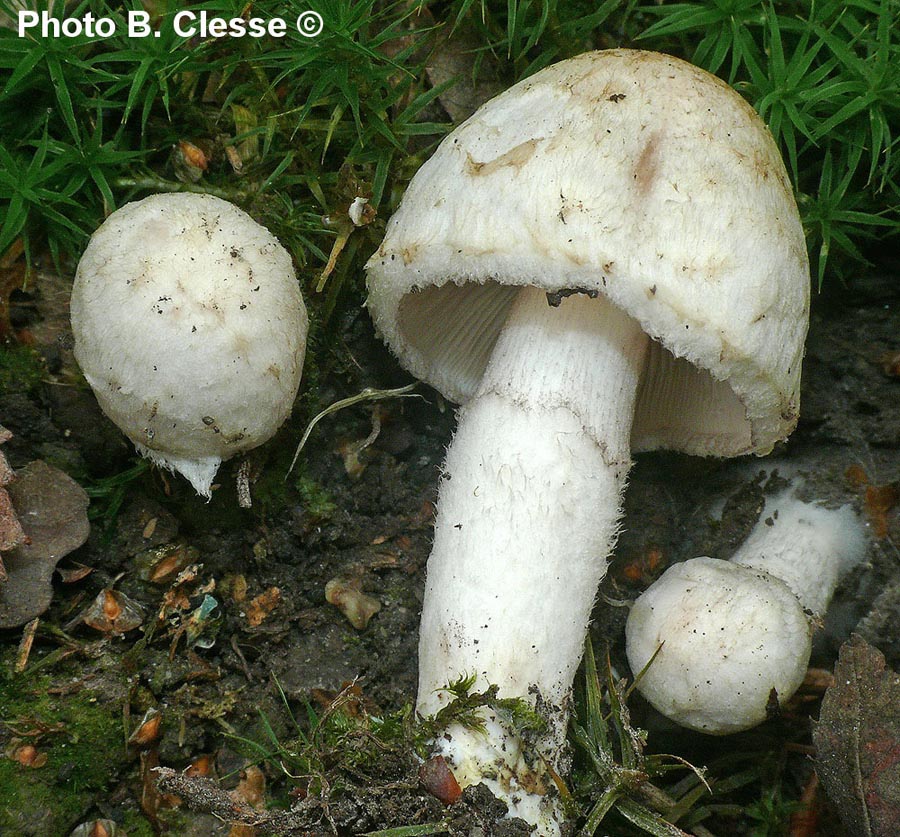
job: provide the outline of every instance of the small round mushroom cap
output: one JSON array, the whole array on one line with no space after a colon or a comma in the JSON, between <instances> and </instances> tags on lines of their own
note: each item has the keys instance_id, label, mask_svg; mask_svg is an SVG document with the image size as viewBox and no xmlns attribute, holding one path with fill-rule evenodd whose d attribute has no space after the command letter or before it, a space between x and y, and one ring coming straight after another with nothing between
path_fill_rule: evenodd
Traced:
<instances>
[{"instance_id":1,"label":"small round mushroom cap","mask_svg":"<svg viewBox=\"0 0 900 837\"><path fill-rule=\"evenodd\" d=\"M640 678L640 691L658 711L684 727L713 734L727 734L750 728L766 720L773 699L779 702L792 696L804 679L811 650L811 624L789 586L770 574L721 560L702 557L673 565L639 597L632 608L626 628L626 652L635 676L651 662Z\"/></svg>"},{"instance_id":2,"label":"small round mushroom cap","mask_svg":"<svg viewBox=\"0 0 900 837\"><path fill-rule=\"evenodd\" d=\"M718 78L674 57L645 51L611 50L587 53L548 67L488 102L446 138L413 179L381 245L368 264L369 307L379 332L410 372L433 385L452 401L465 402L475 391L519 285L538 286L551 294L575 290L604 294L640 324L653 341L639 394L631 450L663 448L723 456L767 451L794 428L798 414L800 369L808 318L809 272L804 237L788 176L770 132L748 103Z\"/></svg>"},{"instance_id":3,"label":"small round mushroom cap","mask_svg":"<svg viewBox=\"0 0 900 837\"><path fill-rule=\"evenodd\" d=\"M94 234L79 263L72 292L71 313L77 359L102 408L145 456L184 475L201 495L209 497L212 480L221 462L268 440L289 415L298 389L304 360L308 319L290 256L271 233L234 205L210 195L167 193L131 203L114 212Z\"/></svg>"}]
</instances>

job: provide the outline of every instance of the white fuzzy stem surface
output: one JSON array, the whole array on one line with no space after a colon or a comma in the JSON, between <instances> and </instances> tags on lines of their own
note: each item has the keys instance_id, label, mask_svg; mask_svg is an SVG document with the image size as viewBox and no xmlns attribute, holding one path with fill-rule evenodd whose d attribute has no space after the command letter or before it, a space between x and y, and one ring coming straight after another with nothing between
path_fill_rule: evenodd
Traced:
<instances>
[{"instance_id":1,"label":"white fuzzy stem surface","mask_svg":"<svg viewBox=\"0 0 900 837\"><path fill-rule=\"evenodd\" d=\"M817 616L823 615L827 609L839 579L844 572L862 559L865 551L864 537L851 507L833 510L805 503L787 494L767 504L762 523L758 524L730 560L735 563L769 573L787 584L804 609Z\"/></svg>"},{"instance_id":2,"label":"white fuzzy stem surface","mask_svg":"<svg viewBox=\"0 0 900 837\"><path fill-rule=\"evenodd\" d=\"M557 770L564 743L569 697L594 599L617 534L622 494L630 465L629 441L638 384L649 342L638 324L604 299L574 294L552 308L542 290L527 287L519 293L474 399L460 410L458 429L447 456L439 497L433 552L430 557L420 636L418 711L431 716L451 698L440 688L462 675L477 674L476 690L496 683L501 697L521 697L550 711L550 731L533 746ZM547 786L534 775L542 761L490 712L488 738L453 727L438 744L463 786L485 780L513 805L513 812L535 822L541 817L529 807ZM553 826L538 826L538 833L554 833Z\"/></svg>"}]
</instances>

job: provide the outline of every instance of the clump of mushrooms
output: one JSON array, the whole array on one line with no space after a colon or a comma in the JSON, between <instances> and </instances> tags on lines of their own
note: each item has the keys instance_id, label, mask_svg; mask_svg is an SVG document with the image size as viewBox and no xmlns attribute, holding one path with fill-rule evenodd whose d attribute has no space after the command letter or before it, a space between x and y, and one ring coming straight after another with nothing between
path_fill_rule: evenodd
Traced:
<instances>
[{"instance_id":1,"label":"clump of mushrooms","mask_svg":"<svg viewBox=\"0 0 900 837\"><path fill-rule=\"evenodd\" d=\"M762 517L730 562L701 556L672 566L635 601L626 626L626 650L633 672L642 672L636 687L657 710L682 726L712 734L728 734L758 725L796 692L807 672L814 624L824 615L840 577L863 560L866 550L864 530L852 508L831 509L804 502L787 492L767 501Z\"/></svg>"},{"instance_id":2,"label":"clump of mushrooms","mask_svg":"<svg viewBox=\"0 0 900 837\"><path fill-rule=\"evenodd\" d=\"M106 415L128 436L139 452L155 463L182 474L202 496L209 498L213 479L222 461L268 441L290 413L301 377L309 322L290 256L271 233L234 205L213 196L197 194L166 194L131 203L114 212L93 235L79 263L72 292L71 309L76 358Z\"/></svg>"},{"instance_id":3,"label":"clump of mushrooms","mask_svg":"<svg viewBox=\"0 0 900 837\"><path fill-rule=\"evenodd\" d=\"M548 731L527 745L499 713L484 712L488 736L453 725L435 742L462 786L484 781L540 834L557 834L561 817L550 771L566 770L565 735L571 689L594 599L615 542L632 452L664 448L715 457L767 452L796 426L803 345L808 322L809 276L804 237L791 187L773 139L753 109L722 81L683 61L655 52L613 50L588 53L547 68L494 98L448 136L414 177L368 269L369 308L379 332L407 369L462 405L444 468L420 632L418 712L432 716L452 698L444 686L464 674L475 674L477 689L496 684L501 696L526 699L547 715Z\"/></svg>"}]
</instances>

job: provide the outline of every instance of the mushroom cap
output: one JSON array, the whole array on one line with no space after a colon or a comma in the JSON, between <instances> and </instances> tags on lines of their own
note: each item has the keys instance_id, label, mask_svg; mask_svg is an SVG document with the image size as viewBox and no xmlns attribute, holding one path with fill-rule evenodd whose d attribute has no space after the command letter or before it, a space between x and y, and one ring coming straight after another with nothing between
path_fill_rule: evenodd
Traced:
<instances>
[{"instance_id":1,"label":"mushroom cap","mask_svg":"<svg viewBox=\"0 0 900 837\"><path fill-rule=\"evenodd\" d=\"M791 696L803 681L811 651L811 626L800 604L786 583L766 573L722 560L702 557L673 565L637 599L630 612L626 628L626 653L635 676L647 666L637 685L640 692L660 712L682 726L712 734L734 733L765 721L774 688L779 704ZM647 665L662 642L658 655Z\"/></svg>"},{"instance_id":2,"label":"mushroom cap","mask_svg":"<svg viewBox=\"0 0 900 837\"><path fill-rule=\"evenodd\" d=\"M808 320L809 272L805 241L789 179L771 134L751 106L721 80L677 58L645 51L613 50L587 53L546 68L489 101L445 139L412 180L382 244L368 263L369 307L378 331L407 368L457 403L473 396L519 285L534 285L552 292L575 290L602 293L637 321L654 341L640 390L632 437L632 450L663 448L718 455L766 452L795 427L798 412L801 358Z\"/></svg>"},{"instance_id":3,"label":"mushroom cap","mask_svg":"<svg viewBox=\"0 0 900 837\"><path fill-rule=\"evenodd\" d=\"M94 233L78 265L70 304L76 357L103 410L146 456L185 475L201 494L208 497L213 476L221 461L269 440L290 413L299 385L309 322L290 256L270 232L229 202L208 195L183 193L152 196L119 209Z\"/></svg>"}]
</instances>

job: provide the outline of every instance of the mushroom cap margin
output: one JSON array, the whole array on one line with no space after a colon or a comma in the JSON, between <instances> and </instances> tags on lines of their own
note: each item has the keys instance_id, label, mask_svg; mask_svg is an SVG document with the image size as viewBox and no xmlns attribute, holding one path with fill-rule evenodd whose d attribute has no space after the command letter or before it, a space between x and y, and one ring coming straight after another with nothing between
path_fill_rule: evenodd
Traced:
<instances>
[{"instance_id":1,"label":"mushroom cap margin","mask_svg":"<svg viewBox=\"0 0 900 837\"><path fill-rule=\"evenodd\" d=\"M548 67L491 100L448 136L414 177L380 247L368 263L369 308L379 332L408 370L454 401L464 403L474 392L518 286L535 284L551 293L574 289L602 293L639 322L653 341L632 432L632 450L667 448L697 454L766 453L795 427L799 408L800 370L808 321L810 282L804 236L787 174L771 134L751 106L721 80L675 57L643 51L612 50L587 53Z\"/></svg>"}]
</instances>

